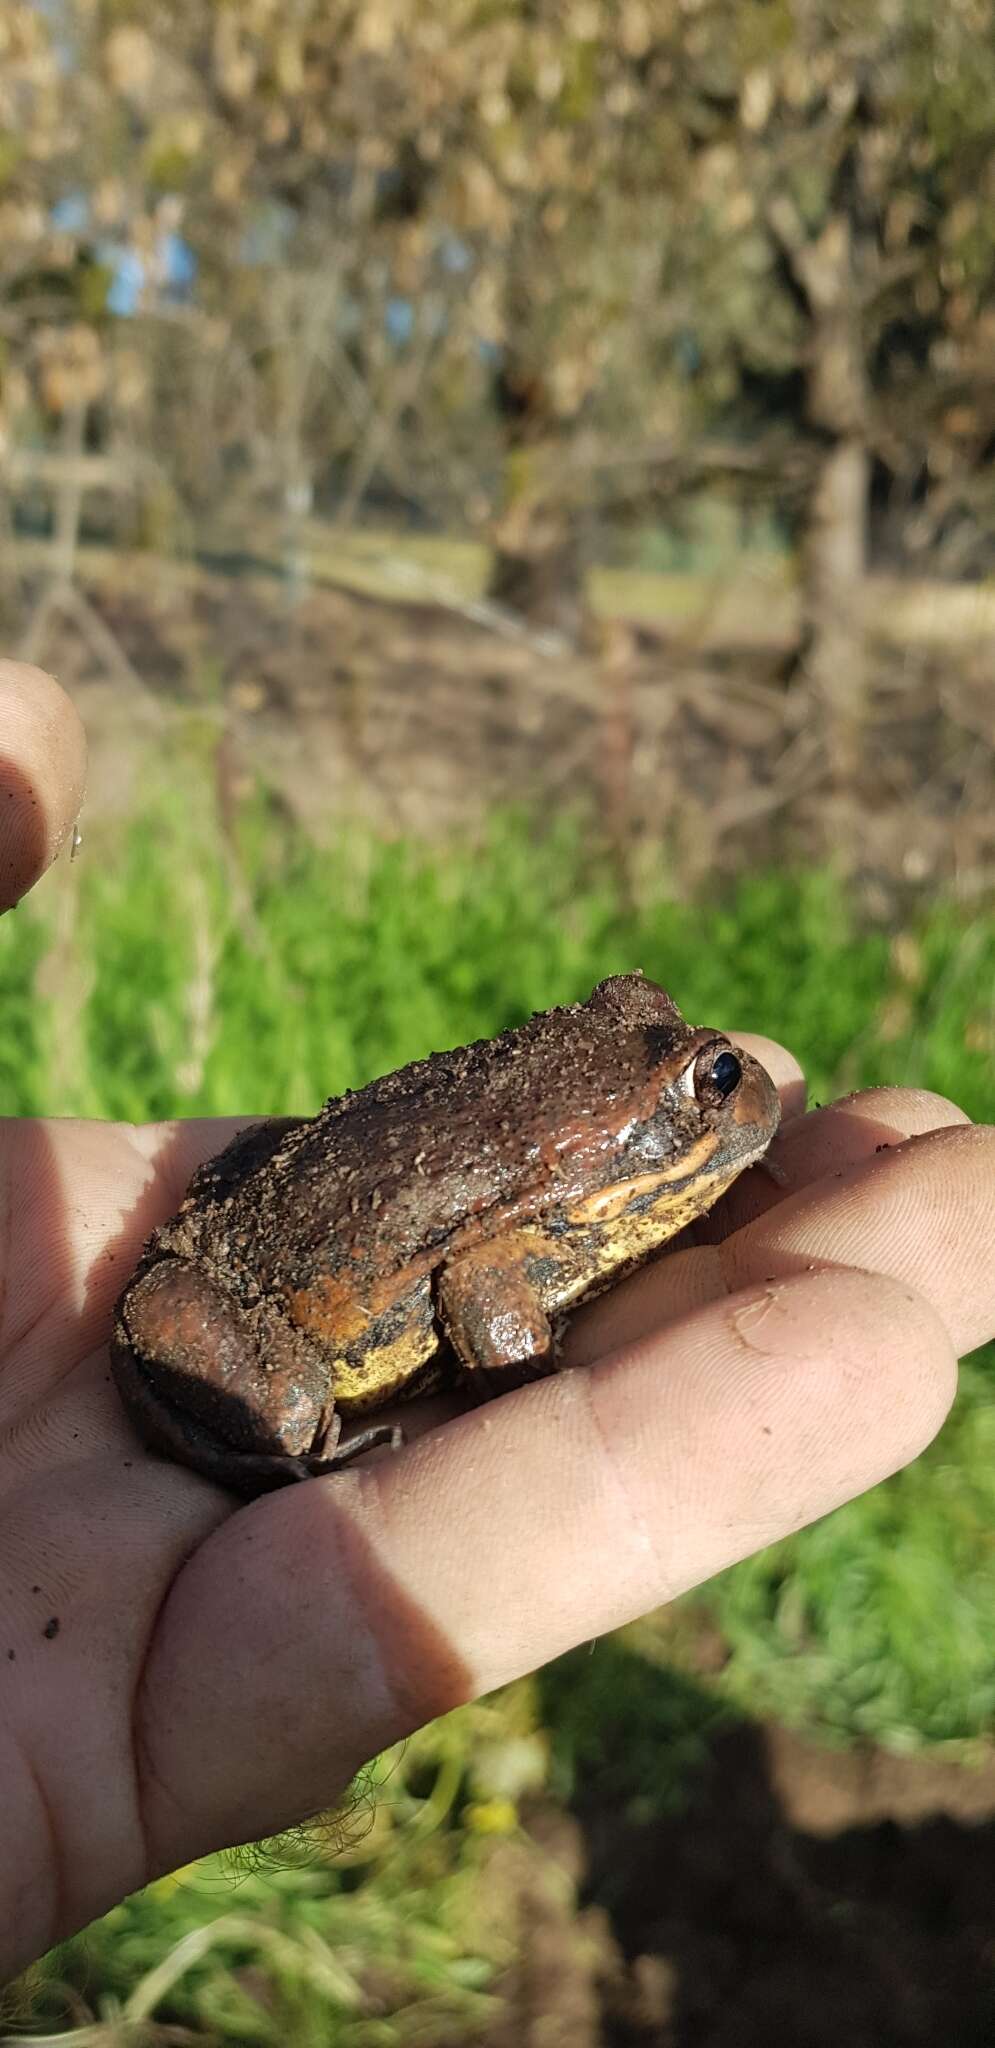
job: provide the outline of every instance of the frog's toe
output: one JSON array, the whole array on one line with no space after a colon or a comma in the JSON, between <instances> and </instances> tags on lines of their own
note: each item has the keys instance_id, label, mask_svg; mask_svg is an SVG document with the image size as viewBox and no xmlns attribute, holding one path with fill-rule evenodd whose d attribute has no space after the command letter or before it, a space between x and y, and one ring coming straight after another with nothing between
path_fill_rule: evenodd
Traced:
<instances>
[{"instance_id":1,"label":"frog's toe","mask_svg":"<svg viewBox=\"0 0 995 2048\"><path fill-rule=\"evenodd\" d=\"M387 1448L395 1451L403 1447L406 1434L398 1424L372 1424L342 1442L338 1442L331 1456L310 1457L306 1460L311 1474L341 1470L374 1449Z\"/></svg>"},{"instance_id":2,"label":"frog's toe","mask_svg":"<svg viewBox=\"0 0 995 2048\"><path fill-rule=\"evenodd\" d=\"M254 1454L233 1454L227 1463L224 1482L234 1490L251 1497L308 1479L335 1474L376 1448L385 1447L395 1450L403 1445L404 1433L397 1425L376 1425L368 1428L350 1438L346 1443L336 1442L331 1451L316 1449L299 1456ZM219 1476L216 1467L210 1476Z\"/></svg>"}]
</instances>

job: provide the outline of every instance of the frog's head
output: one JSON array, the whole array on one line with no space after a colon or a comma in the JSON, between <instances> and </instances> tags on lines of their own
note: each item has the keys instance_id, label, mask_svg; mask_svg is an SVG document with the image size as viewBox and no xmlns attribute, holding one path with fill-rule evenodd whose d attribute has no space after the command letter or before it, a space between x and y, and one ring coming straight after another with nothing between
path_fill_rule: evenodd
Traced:
<instances>
[{"instance_id":1,"label":"frog's head","mask_svg":"<svg viewBox=\"0 0 995 2048\"><path fill-rule=\"evenodd\" d=\"M674 1183L701 1172L728 1181L764 1154L779 1125L780 1103L774 1082L759 1061L719 1032L706 1028L664 1035L658 1057L652 1061L644 1104L637 1112L624 1148L628 1162L663 1172Z\"/></svg>"},{"instance_id":2,"label":"frog's head","mask_svg":"<svg viewBox=\"0 0 995 2048\"><path fill-rule=\"evenodd\" d=\"M615 1096L609 1130L602 1128L599 1170L588 1173L588 1189L570 1209L571 1221L608 1224L638 1217L655 1219L659 1243L712 1206L744 1168L762 1158L778 1127L781 1109L775 1083L759 1061L719 1031L689 1027L668 995L641 977L629 976L601 986L594 996L615 1012L616 1029L625 1047L626 1079Z\"/></svg>"}]
</instances>

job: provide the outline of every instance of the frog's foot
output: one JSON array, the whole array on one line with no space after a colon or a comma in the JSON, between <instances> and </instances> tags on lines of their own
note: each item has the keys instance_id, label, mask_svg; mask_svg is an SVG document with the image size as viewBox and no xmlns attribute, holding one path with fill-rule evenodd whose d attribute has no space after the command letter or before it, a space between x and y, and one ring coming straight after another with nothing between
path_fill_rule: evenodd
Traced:
<instances>
[{"instance_id":1,"label":"frog's foot","mask_svg":"<svg viewBox=\"0 0 995 2048\"><path fill-rule=\"evenodd\" d=\"M468 1388L483 1400L546 1376L555 1370L555 1346L550 1321L521 1254L511 1239L486 1242L445 1265L438 1282L437 1309L445 1334L460 1362Z\"/></svg>"},{"instance_id":2,"label":"frog's foot","mask_svg":"<svg viewBox=\"0 0 995 2048\"><path fill-rule=\"evenodd\" d=\"M251 1498L306 1479L337 1472L377 1447L401 1448L404 1432L395 1424L370 1425L344 1443L339 1441L339 1419L336 1414L332 1427L323 1427L311 1448L300 1453L244 1449L226 1442L181 1404L168 1398L161 1387L153 1391L141 1365L118 1333L112 1346L112 1362L129 1414L150 1449L239 1494Z\"/></svg>"},{"instance_id":3,"label":"frog's foot","mask_svg":"<svg viewBox=\"0 0 995 2048\"><path fill-rule=\"evenodd\" d=\"M325 1476L341 1470L375 1449L386 1447L396 1452L405 1442L403 1430L397 1424L370 1425L343 1443L337 1441L337 1429L332 1440L334 1448L329 1450L327 1445L300 1455L273 1453L239 1453L227 1462L223 1483L244 1495L254 1496L311 1478ZM211 1478L219 1479L216 1456L203 1468Z\"/></svg>"}]
</instances>

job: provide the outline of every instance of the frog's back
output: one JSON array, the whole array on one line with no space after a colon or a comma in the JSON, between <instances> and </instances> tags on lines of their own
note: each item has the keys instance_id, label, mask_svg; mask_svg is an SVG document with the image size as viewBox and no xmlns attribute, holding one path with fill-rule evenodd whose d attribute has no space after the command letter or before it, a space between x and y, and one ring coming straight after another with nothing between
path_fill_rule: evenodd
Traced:
<instances>
[{"instance_id":1,"label":"frog's back","mask_svg":"<svg viewBox=\"0 0 995 2048\"><path fill-rule=\"evenodd\" d=\"M356 1276L398 1268L435 1251L441 1257L454 1233L485 1227L489 1211L506 1213L540 1206L566 1148L642 1094L657 1051L688 1029L670 999L640 977L622 977L600 986L586 1003L541 1013L500 1037L430 1056L327 1104L319 1115L286 1131L275 1151L224 1196L242 1256L272 1286L292 1272L295 1285L305 1284L309 1271L347 1269Z\"/></svg>"}]
</instances>

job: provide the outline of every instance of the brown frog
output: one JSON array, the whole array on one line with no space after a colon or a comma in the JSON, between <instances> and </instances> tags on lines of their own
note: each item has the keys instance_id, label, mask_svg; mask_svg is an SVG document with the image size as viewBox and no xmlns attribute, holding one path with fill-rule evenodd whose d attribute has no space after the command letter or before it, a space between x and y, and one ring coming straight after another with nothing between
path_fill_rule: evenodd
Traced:
<instances>
[{"instance_id":1,"label":"brown frog","mask_svg":"<svg viewBox=\"0 0 995 2048\"><path fill-rule=\"evenodd\" d=\"M127 1409L150 1446L247 1495L338 1468L377 1444L401 1440L396 1426L380 1421L340 1443L341 1420L373 1414L389 1401L465 1381L482 1394L500 1392L556 1370L558 1322L566 1309L604 1289L713 1204L743 1168L762 1157L779 1123L778 1095L763 1066L715 1031L689 1028L669 996L639 974L602 981L585 1003L551 1010L495 1038L419 1061L327 1104L315 1118L254 1125L196 1173L178 1215L155 1233L118 1305L112 1355L116 1381Z\"/></svg>"}]
</instances>

